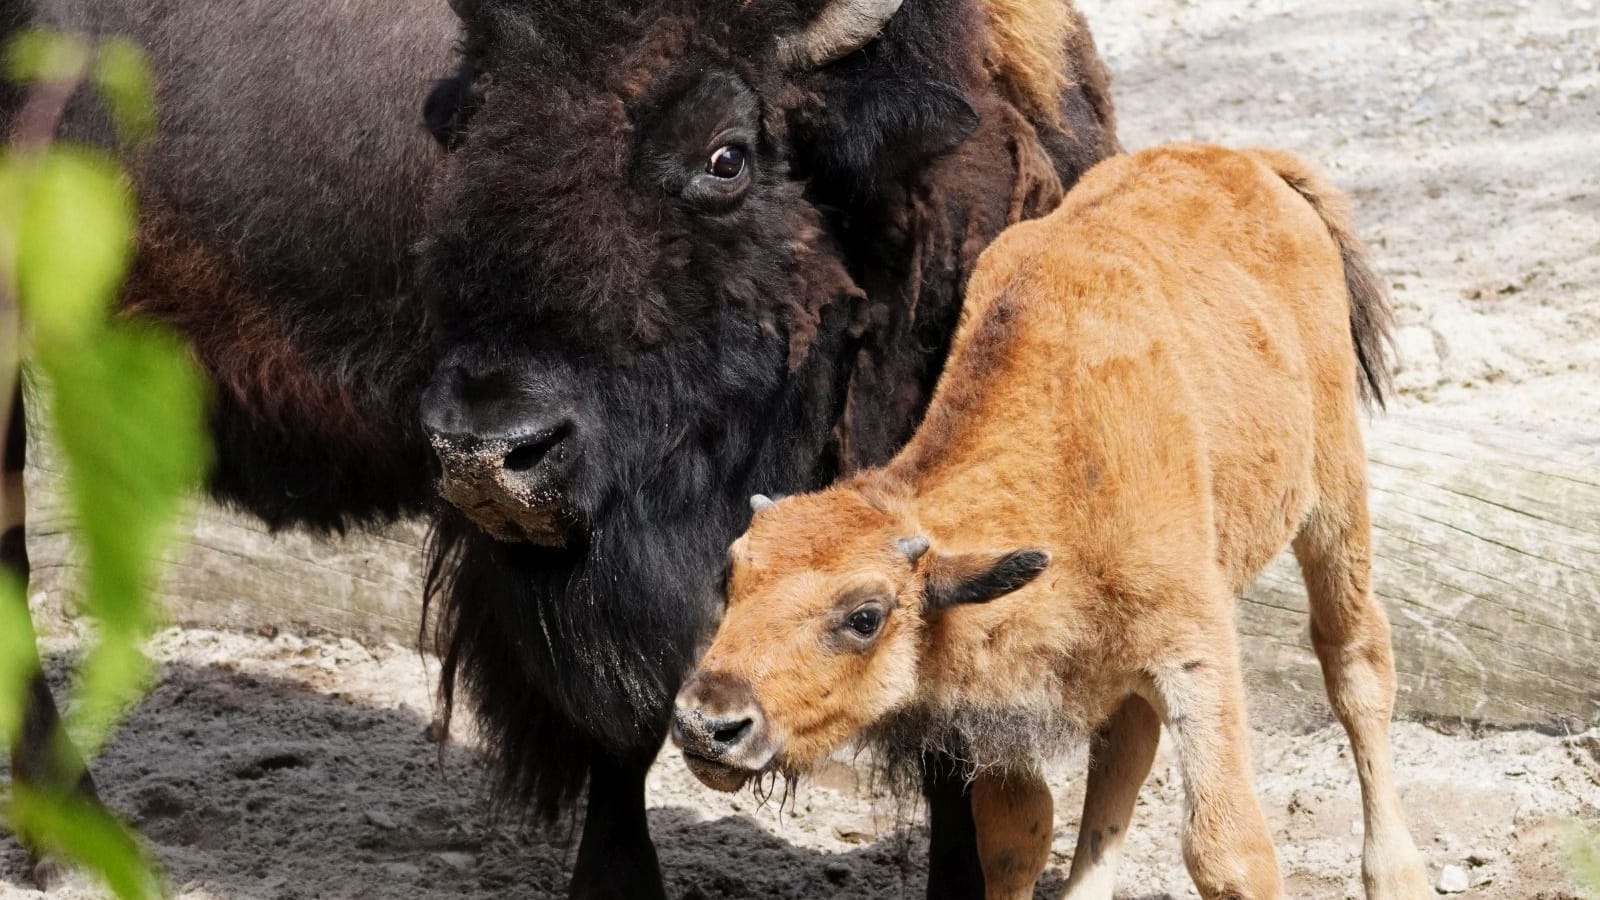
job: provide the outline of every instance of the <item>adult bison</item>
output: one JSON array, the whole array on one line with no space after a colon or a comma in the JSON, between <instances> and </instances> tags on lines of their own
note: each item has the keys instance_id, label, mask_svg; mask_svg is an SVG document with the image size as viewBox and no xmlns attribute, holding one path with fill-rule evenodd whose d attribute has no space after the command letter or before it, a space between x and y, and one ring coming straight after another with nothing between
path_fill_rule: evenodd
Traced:
<instances>
[{"instance_id":1,"label":"adult bison","mask_svg":"<svg viewBox=\"0 0 1600 900\"><path fill-rule=\"evenodd\" d=\"M460 685L478 713L509 798L557 818L587 791L588 807L572 888L576 896L663 896L643 808L643 777L665 734L673 695L715 613L724 546L746 524L745 495L815 488L844 470L885 459L912 430L941 364L970 264L1007 223L1047 211L1084 168L1116 149L1105 76L1083 22L1063 0L794 0L677 0L601 5L552 0L460 0L463 65L428 101L435 133L456 150L429 188L436 152L414 126L422 74L440 71L454 26L433 3L55 0L46 22L131 34L151 48L161 80L161 137L134 162L145 219L126 305L184 329L217 383L215 492L275 524L350 525L423 506L434 478L461 512L439 512L432 579L446 702ZM965 796L936 760L930 768L936 891L955 896L982 892ZM66 135L103 139L98 110L87 102L68 113ZM432 464L416 409L427 427L443 466ZM423 239L419 280L406 250Z\"/></svg>"},{"instance_id":2,"label":"adult bison","mask_svg":"<svg viewBox=\"0 0 1600 900\"><path fill-rule=\"evenodd\" d=\"M216 495L278 526L344 527L423 511L432 495L433 457L416 416L417 398L432 368L433 335L414 289L412 247L419 232L428 177L443 154L421 123L420 108L434 78L452 70L457 21L442 0L254 0L0 0L0 37L30 23L95 35L126 34L148 49L158 80L158 137L127 160L137 186L143 221L123 305L181 328L215 383L211 423L219 452L211 483ZM27 577L20 492L25 445L20 392L5 430L6 509L0 523L0 563ZM14 776L48 784L63 774L41 748L59 718L43 677L34 679L24 736L11 754ZM115 148L114 131L91 92L82 93L66 108L58 129L61 138ZM9 133L37 121L19 112L28 97L11 86L0 92L0 118Z\"/></svg>"},{"instance_id":3,"label":"adult bison","mask_svg":"<svg viewBox=\"0 0 1600 900\"><path fill-rule=\"evenodd\" d=\"M943 361L968 272L982 248L1011 222L1048 211L1084 168L1116 149L1104 72L1082 21L1064 0L689 0L614 4L456 0L465 27L463 72L430 109L457 149L443 166L429 205L419 282L441 332L441 358L421 408L442 465L441 491L461 512L440 517L432 587L445 699L465 687L503 781L501 795L556 818L587 790L587 811L572 890L576 896L663 896L643 804L644 778L668 728L673 695L719 610L727 543L748 520L747 496L823 485L844 470L885 460L913 429ZM932 894L982 896L968 802L947 765L929 761L933 815Z\"/></svg>"}]
</instances>

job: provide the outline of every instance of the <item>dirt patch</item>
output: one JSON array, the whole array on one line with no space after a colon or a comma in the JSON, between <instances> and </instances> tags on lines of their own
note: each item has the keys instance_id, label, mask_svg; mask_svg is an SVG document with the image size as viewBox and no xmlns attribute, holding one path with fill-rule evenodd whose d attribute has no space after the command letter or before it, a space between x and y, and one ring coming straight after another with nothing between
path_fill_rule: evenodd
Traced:
<instances>
[{"instance_id":1,"label":"dirt patch","mask_svg":"<svg viewBox=\"0 0 1600 900\"><path fill-rule=\"evenodd\" d=\"M472 737L459 732L444 746L429 740L432 672L414 652L394 646L367 648L347 640L266 637L193 629L161 633L151 648L162 665L159 683L94 768L107 801L145 833L179 898L560 897L572 851L567 841L488 819ZM843 767L800 785L788 806L710 793L668 752L649 779L651 820L672 896L693 899L922 897L925 836L915 815L862 785ZM1467 870L1477 897L1576 897L1560 862L1560 825L1570 819L1600 815L1600 765L1592 753L1600 732L1566 739L1530 733L1444 734L1417 724L1400 724L1394 734L1398 773L1413 825L1434 874L1447 864ZM1292 897L1359 897L1360 805L1347 743L1336 727L1295 734L1259 732L1254 737L1259 790L1273 828ZM1122 882L1126 898L1193 897L1177 846L1182 791L1174 759L1163 750L1137 809ZM1053 771L1060 823L1043 897L1054 897L1069 865L1083 781L1080 758ZM8 840L0 844L0 897L43 897L24 888L22 851ZM96 897L98 892L80 883L48 895L63 900Z\"/></svg>"}]
</instances>

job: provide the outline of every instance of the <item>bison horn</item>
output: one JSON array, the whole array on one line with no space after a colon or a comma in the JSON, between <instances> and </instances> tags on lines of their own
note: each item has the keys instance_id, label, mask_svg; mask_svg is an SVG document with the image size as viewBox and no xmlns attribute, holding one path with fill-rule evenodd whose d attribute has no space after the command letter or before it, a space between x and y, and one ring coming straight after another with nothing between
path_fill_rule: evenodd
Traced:
<instances>
[{"instance_id":1,"label":"bison horn","mask_svg":"<svg viewBox=\"0 0 1600 900\"><path fill-rule=\"evenodd\" d=\"M799 70L820 67L850 54L875 38L902 4L902 0L831 0L804 30L780 38L777 49L779 62L788 69Z\"/></svg>"},{"instance_id":2,"label":"bison horn","mask_svg":"<svg viewBox=\"0 0 1600 900\"><path fill-rule=\"evenodd\" d=\"M930 541L926 536L902 537L896 543L898 548L913 565L930 549Z\"/></svg>"},{"instance_id":3,"label":"bison horn","mask_svg":"<svg viewBox=\"0 0 1600 900\"><path fill-rule=\"evenodd\" d=\"M750 497L750 504L752 513L758 513L775 505L775 501L766 495L760 494L756 494Z\"/></svg>"}]
</instances>

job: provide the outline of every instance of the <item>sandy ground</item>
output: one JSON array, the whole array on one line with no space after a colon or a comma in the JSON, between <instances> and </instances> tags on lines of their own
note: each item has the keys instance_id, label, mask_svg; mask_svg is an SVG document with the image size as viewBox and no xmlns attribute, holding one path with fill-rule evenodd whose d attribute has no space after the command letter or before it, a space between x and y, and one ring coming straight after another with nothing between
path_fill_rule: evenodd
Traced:
<instances>
[{"instance_id":1,"label":"sandy ground","mask_svg":"<svg viewBox=\"0 0 1600 900\"><path fill-rule=\"evenodd\" d=\"M1600 444L1600 49L1600 17L1592 0L1081 0L1113 69L1125 140L1131 148L1178 137L1287 146L1322 160L1355 197L1364 231L1393 286L1406 362L1400 403ZM560 896L571 846L488 819L469 733L442 746L427 740L432 673L413 651L330 638L244 635L191 629L163 632L152 649L164 666L158 685L94 768L109 802L144 832L181 898ZM915 816L857 786L846 769L803 784L790 808L708 793L667 753L650 780L651 821L675 898L920 897L923 835ZM1600 730L1580 735L1442 733L1414 723L1396 726L1398 778L1433 879L1448 865L1465 870L1469 897L1557 900L1581 897L1565 873L1560 838L1568 821L1600 822ZM1346 741L1336 728L1255 733L1258 782L1293 897L1358 897L1359 803ZM1140 802L1119 897L1194 897L1178 856L1179 782L1165 750ZM1077 758L1055 771L1059 818L1055 857L1039 897L1054 897L1070 859L1082 781ZM0 898L27 897L21 850L0 839ZM55 620L48 647L59 665L74 645L73 625ZM52 897L96 897L92 888L72 884Z\"/></svg>"},{"instance_id":2,"label":"sandy ground","mask_svg":"<svg viewBox=\"0 0 1600 900\"><path fill-rule=\"evenodd\" d=\"M180 898L559 897L572 850L565 841L486 820L478 767L465 734L443 747L429 741L430 674L415 652L395 646L367 648L351 641L172 629L157 637L152 650L163 665L159 684L95 767L106 798L148 837ZM844 767L801 785L790 806L707 792L669 752L653 772L649 787L651 821L673 897L689 900L921 897L925 837L914 814L860 786ZM1600 731L1565 739L1524 732L1449 736L1416 724L1400 724L1394 738L1404 799L1433 872L1453 863L1469 874L1474 897L1575 899L1561 863L1563 822L1600 815ZM1259 790L1275 835L1292 898L1359 897L1359 795L1342 732L1327 728L1296 734L1255 734ZM1173 759L1163 751L1139 804L1122 881L1125 898L1193 897L1179 855L1180 784ZM1083 783L1080 757L1052 773L1062 821L1041 898L1054 897L1070 862ZM19 884L24 858L13 842L0 843L0 898L38 896ZM97 895L82 884L49 895L73 900Z\"/></svg>"}]
</instances>

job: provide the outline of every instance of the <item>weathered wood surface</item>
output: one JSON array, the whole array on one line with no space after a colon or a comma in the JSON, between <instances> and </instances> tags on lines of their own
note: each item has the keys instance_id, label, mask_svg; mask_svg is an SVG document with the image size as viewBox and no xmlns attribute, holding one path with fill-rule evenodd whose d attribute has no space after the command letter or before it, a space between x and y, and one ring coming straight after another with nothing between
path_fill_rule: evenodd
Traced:
<instances>
[{"instance_id":1,"label":"weathered wood surface","mask_svg":"<svg viewBox=\"0 0 1600 900\"><path fill-rule=\"evenodd\" d=\"M160 589L169 623L256 631L272 627L302 633L329 633L415 646L420 622L425 530L420 522L404 522L374 533L321 536L299 531L271 533L256 519L198 502L184 532L186 539L169 556ZM29 543L33 569L30 593L35 608L52 612L71 611L69 593L76 580L69 510L58 490L58 474L41 467L29 471Z\"/></svg>"},{"instance_id":2,"label":"weathered wood surface","mask_svg":"<svg viewBox=\"0 0 1600 900\"><path fill-rule=\"evenodd\" d=\"M1437 414L1407 412L1376 420L1369 433L1375 527L1375 584L1393 619L1403 715L1479 721L1491 725L1552 725L1600 722L1600 438L1535 434L1454 424ZM271 535L250 519L202 506L195 516L191 544L175 556L163 588L173 622L250 629L272 626L326 631L411 644L420 616L422 528L412 523L378 534L324 540L297 533ZM1247 666L1258 711L1275 718L1304 719L1326 715L1320 677L1308 641L1304 594L1293 559L1285 553L1248 593L1240 610ZM67 516L51 488L52 474L36 470L29 481L36 598L60 596L71 572Z\"/></svg>"},{"instance_id":3,"label":"weathered wood surface","mask_svg":"<svg viewBox=\"0 0 1600 900\"><path fill-rule=\"evenodd\" d=\"M1600 721L1600 434L1577 436L1460 426L1440 417L1411 412L1376 420L1368 435L1374 526L1374 585L1392 620L1400 687L1399 708L1407 715L1478 721L1493 725L1560 725ZM1251 676L1281 700L1301 693L1320 702L1321 684L1308 646L1304 592L1292 557L1280 557L1247 594L1241 615Z\"/></svg>"}]
</instances>

